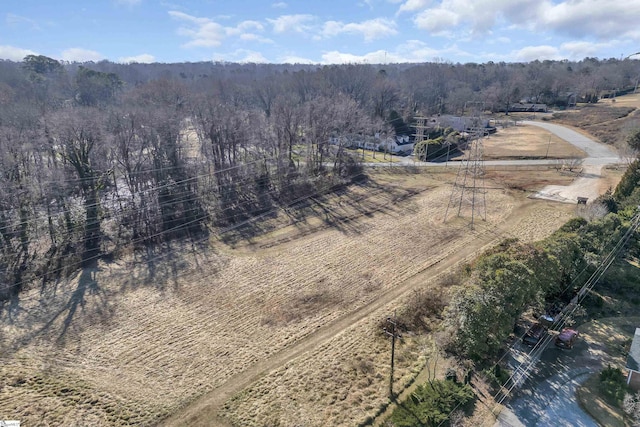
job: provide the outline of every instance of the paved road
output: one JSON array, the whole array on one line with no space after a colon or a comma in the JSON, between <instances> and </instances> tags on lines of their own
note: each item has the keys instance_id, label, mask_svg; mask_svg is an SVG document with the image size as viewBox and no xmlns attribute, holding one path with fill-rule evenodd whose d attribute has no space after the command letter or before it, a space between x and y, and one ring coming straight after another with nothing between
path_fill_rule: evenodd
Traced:
<instances>
[{"instance_id":1,"label":"paved road","mask_svg":"<svg viewBox=\"0 0 640 427\"><path fill-rule=\"evenodd\" d=\"M619 157L615 149L607 145L595 141L567 127L561 125L544 122L534 121L521 121L520 124L540 127L552 133L582 150L588 155L581 163L586 166L591 165L598 166L602 166L610 164L624 163L624 160ZM500 160L484 161L485 165L507 166L530 165L550 165L557 164L557 159L525 159L523 160ZM408 165L441 167L454 165L459 162L418 162L409 157L398 157L400 161L391 165L403 166ZM390 165L387 163L367 163L368 166L385 166Z\"/></svg>"},{"instance_id":2,"label":"paved road","mask_svg":"<svg viewBox=\"0 0 640 427\"><path fill-rule=\"evenodd\" d=\"M521 123L525 125L531 125L540 127L552 133L570 143L576 147L584 151L588 155L587 159L600 160L608 160L615 159L614 163L620 160L615 150L611 146L596 142L586 136L579 133L571 129L561 125L546 122L530 121L522 121Z\"/></svg>"},{"instance_id":3,"label":"paved road","mask_svg":"<svg viewBox=\"0 0 640 427\"><path fill-rule=\"evenodd\" d=\"M576 400L575 395L577 387L589 378L595 370L588 368L580 368L557 374L549 378L509 404L500 414L494 427L536 427L561 426L598 427L597 423L581 409Z\"/></svg>"},{"instance_id":4,"label":"paved road","mask_svg":"<svg viewBox=\"0 0 640 427\"><path fill-rule=\"evenodd\" d=\"M588 379L590 375L601 370L603 363L596 350L598 346L581 337L576 343L572 350L563 350L556 347L551 340L539 357L532 357L536 360L526 380L514 391L514 395L499 415L494 427L531 427L564 426L595 427L599 426L578 404L575 394L578 386ZM515 369L523 361L529 361L528 357L537 354L520 343L514 343L508 364L511 369Z\"/></svg>"}]
</instances>

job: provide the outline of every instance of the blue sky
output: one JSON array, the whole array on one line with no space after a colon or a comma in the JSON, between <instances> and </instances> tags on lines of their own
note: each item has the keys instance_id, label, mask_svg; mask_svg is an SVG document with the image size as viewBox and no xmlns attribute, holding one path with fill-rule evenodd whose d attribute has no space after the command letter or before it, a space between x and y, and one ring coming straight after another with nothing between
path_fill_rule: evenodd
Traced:
<instances>
[{"instance_id":1,"label":"blue sky","mask_svg":"<svg viewBox=\"0 0 640 427\"><path fill-rule=\"evenodd\" d=\"M194 61L341 63L370 63L448 61L454 62L521 61L552 59L580 60L585 57L620 58L640 51L640 0L312 0L58 0L0 0L0 58L18 60L29 54L40 54L67 61L109 60L119 62L171 62Z\"/></svg>"}]
</instances>

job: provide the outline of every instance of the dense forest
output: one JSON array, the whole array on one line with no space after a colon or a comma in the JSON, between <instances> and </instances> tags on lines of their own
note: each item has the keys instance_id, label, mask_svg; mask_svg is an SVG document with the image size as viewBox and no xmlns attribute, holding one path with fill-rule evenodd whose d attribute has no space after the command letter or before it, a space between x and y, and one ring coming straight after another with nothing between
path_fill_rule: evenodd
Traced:
<instances>
[{"instance_id":1,"label":"dense forest","mask_svg":"<svg viewBox=\"0 0 640 427\"><path fill-rule=\"evenodd\" d=\"M104 257L115 258L123 248L147 249L175 239L200 238L218 230L238 226L277 208L294 204L303 196L325 192L363 175L357 156L347 149L349 138L378 135L411 134L415 115L464 114L467 102L482 103L488 111L502 111L514 102L536 102L562 108L575 101L594 102L600 97L635 90L640 74L640 62L629 60L537 61L529 63L452 64L448 63L325 66L212 63L152 64L64 63L42 56L27 56L22 62L0 61L0 301L18 293L29 282L47 283Z\"/></svg>"}]
</instances>

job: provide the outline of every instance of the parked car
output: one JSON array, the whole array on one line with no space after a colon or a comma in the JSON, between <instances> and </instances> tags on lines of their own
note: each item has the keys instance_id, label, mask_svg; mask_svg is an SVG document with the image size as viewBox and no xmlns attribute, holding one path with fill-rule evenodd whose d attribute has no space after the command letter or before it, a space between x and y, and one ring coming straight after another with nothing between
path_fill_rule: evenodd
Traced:
<instances>
[{"instance_id":1,"label":"parked car","mask_svg":"<svg viewBox=\"0 0 640 427\"><path fill-rule=\"evenodd\" d=\"M540 323L534 323L526 332L522 339L523 343L530 346L534 346L541 340L546 336L547 330L545 326Z\"/></svg>"},{"instance_id":2,"label":"parked car","mask_svg":"<svg viewBox=\"0 0 640 427\"><path fill-rule=\"evenodd\" d=\"M579 335L578 331L568 328L564 328L556 338L555 341L555 345L558 347L568 349L572 348Z\"/></svg>"}]
</instances>

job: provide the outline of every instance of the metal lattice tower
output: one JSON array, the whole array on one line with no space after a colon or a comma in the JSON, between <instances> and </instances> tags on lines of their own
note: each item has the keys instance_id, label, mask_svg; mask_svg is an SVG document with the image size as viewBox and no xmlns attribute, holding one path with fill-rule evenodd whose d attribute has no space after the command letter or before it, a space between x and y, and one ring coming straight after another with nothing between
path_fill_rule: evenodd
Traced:
<instances>
[{"instance_id":1,"label":"metal lattice tower","mask_svg":"<svg viewBox=\"0 0 640 427\"><path fill-rule=\"evenodd\" d=\"M416 133L414 134L415 142L416 143L423 141L425 138L425 132L427 128L426 124L427 120L425 117L421 116L417 116L416 118L415 116L416 123L415 125Z\"/></svg>"},{"instance_id":2,"label":"metal lattice tower","mask_svg":"<svg viewBox=\"0 0 640 427\"><path fill-rule=\"evenodd\" d=\"M455 213L458 217L470 214L470 225L472 230L477 217L486 222L486 191L484 183L485 171L483 157L483 139L488 134L479 113L471 117L468 129L469 137L466 156L460 163L447 207L445 212L444 221L446 222L450 214Z\"/></svg>"}]
</instances>

